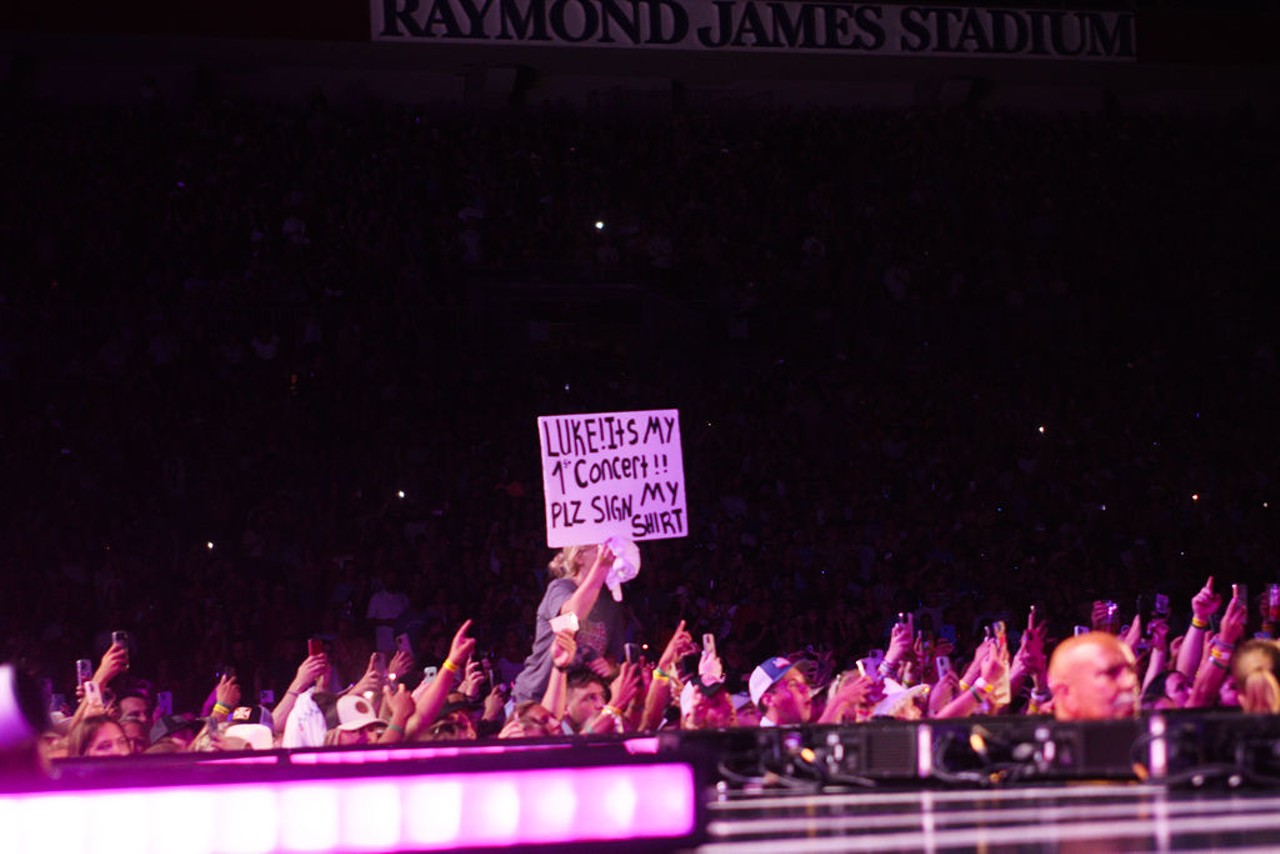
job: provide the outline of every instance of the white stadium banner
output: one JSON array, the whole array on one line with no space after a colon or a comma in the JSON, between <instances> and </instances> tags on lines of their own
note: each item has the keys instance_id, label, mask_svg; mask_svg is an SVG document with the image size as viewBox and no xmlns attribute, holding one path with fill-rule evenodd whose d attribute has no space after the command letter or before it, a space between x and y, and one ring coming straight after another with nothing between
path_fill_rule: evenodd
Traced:
<instances>
[{"instance_id":1,"label":"white stadium banner","mask_svg":"<svg viewBox=\"0 0 1280 854\"><path fill-rule=\"evenodd\" d=\"M730 51L940 57L970 57L1110 61L1134 61L1137 57L1134 13L1125 11L1026 9L974 6L912 6L788 0L445 0L370 0L372 40L389 42L470 44L476 46L568 46L642 50Z\"/></svg>"}]
</instances>

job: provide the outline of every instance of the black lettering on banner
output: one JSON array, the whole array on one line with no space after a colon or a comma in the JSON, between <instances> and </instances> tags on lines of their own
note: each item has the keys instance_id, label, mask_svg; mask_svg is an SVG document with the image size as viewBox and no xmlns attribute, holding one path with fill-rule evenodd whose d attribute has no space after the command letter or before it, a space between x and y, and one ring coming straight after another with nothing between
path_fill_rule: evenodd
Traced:
<instances>
[{"instance_id":1,"label":"black lettering on banner","mask_svg":"<svg viewBox=\"0 0 1280 854\"><path fill-rule=\"evenodd\" d=\"M406 34L413 37L421 37L425 35L425 31L419 26L413 16L418 8L418 0L404 0L404 8L397 8L399 0L384 0L383 7L383 18L384 24L381 36L397 36L402 35L396 25L398 23L403 26Z\"/></svg>"},{"instance_id":2,"label":"black lettering on banner","mask_svg":"<svg viewBox=\"0 0 1280 854\"><path fill-rule=\"evenodd\" d=\"M678 500L679 482L668 481L656 483L645 483L642 487L640 506L644 507L651 502L667 504L676 504ZM669 491L670 499L666 498Z\"/></svg>"},{"instance_id":3,"label":"black lettering on banner","mask_svg":"<svg viewBox=\"0 0 1280 854\"><path fill-rule=\"evenodd\" d=\"M755 3L749 0L743 6L742 16L733 41L735 45L744 46L749 44L755 46L772 47L777 46L771 39L758 11ZM749 37L752 40L748 43L744 39Z\"/></svg>"},{"instance_id":4,"label":"black lettering on banner","mask_svg":"<svg viewBox=\"0 0 1280 854\"><path fill-rule=\"evenodd\" d=\"M598 41L602 43L615 43L610 31L610 23L616 24L629 42L633 45L641 44L641 10L639 0L628 0L631 8L629 17L622 9L619 0L601 0L601 9L600 26L601 36Z\"/></svg>"},{"instance_id":5,"label":"black lettering on banner","mask_svg":"<svg viewBox=\"0 0 1280 854\"><path fill-rule=\"evenodd\" d=\"M989 53L991 49L991 41L985 28L983 16L979 10L969 9L962 20L960 33L957 37L957 50L981 53ZM972 47L966 46L972 41Z\"/></svg>"},{"instance_id":6,"label":"black lettering on banner","mask_svg":"<svg viewBox=\"0 0 1280 854\"><path fill-rule=\"evenodd\" d=\"M683 6L671 0L649 0L650 18L650 34L646 44L677 44L683 42L688 35L689 27L688 15ZM669 14L671 25L670 33L666 32L664 10Z\"/></svg>"},{"instance_id":7,"label":"black lettering on banner","mask_svg":"<svg viewBox=\"0 0 1280 854\"><path fill-rule=\"evenodd\" d=\"M489 39L490 37L486 31L484 21L494 0L484 0L483 5L479 5L471 0L458 0L463 12L466 16L469 24L469 30L466 37L473 39Z\"/></svg>"},{"instance_id":8,"label":"black lettering on banner","mask_svg":"<svg viewBox=\"0 0 1280 854\"><path fill-rule=\"evenodd\" d=\"M599 26L599 15L591 0L554 0L551 8L550 17L551 29L558 38L568 43L579 43L590 40L595 34ZM571 32L566 17L566 8L571 3L576 4L582 13L581 27L580 32Z\"/></svg>"},{"instance_id":9,"label":"black lettering on banner","mask_svg":"<svg viewBox=\"0 0 1280 854\"><path fill-rule=\"evenodd\" d=\"M697 37L699 43L706 47L718 48L724 46L731 36L733 28L733 12L734 4L733 0L712 0L717 14L717 26L714 31L712 27L706 26L698 28Z\"/></svg>"},{"instance_id":10,"label":"black lettering on banner","mask_svg":"<svg viewBox=\"0 0 1280 854\"><path fill-rule=\"evenodd\" d=\"M439 34L451 38L460 38L462 34L449 0L434 0L424 23L424 29L427 35L436 36L436 30L438 26L444 28L444 32Z\"/></svg>"},{"instance_id":11,"label":"black lettering on banner","mask_svg":"<svg viewBox=\"0 0 1280 854\"><path fill-rule=\"evenodd\" d=\"M592 44L625 48L660 46L708 49L881 52L898 55L952 54L1136 60L1136 17L1130 12L970 6L860 4L843 0L375 0L371 10L375 39L482 40ZM670 441L669 431L654 432L660 419L629 419L608 415L548 419L543 436L548 456L582 455L652 440L657 434Z\"/></svg>"},{"instance_id":12,"label":"black lettering on banner","mask_svg":"<svg viewBox=\"0 0 1280 854\"><path fill-rule=\"evenodd\" d=\"M777 2L767 3L772 20L772 44L793 47L806 47L814 44L814 6L807 4L800 5ZM794 21L788 14L788 7L797 9Z\"/></svg>"},{"instance_id":13,"label":"black lettering on banner","mask_svg":"<svg viewBox=\"0 0 1280 854\"><path fill-rule=\"evenodd\" d=\"M610 495L608 496L594 496L590 502L595 515L591 521L596 524L608 521L626 521L633 516L633 501L631 495Z\"/></svg>"},{"instance_id":14,"label":"black lettering on banner","mask_svg":"<svg viewBox=\"0 0 1280 854\"><path fill-rule=\"evenodd\" d=\"M852 46L856 48L872 51L877 51L885 44L886 36L885 30L880 18L882 11L879 6L856 6L855 18L858 28L862 31L855 39ZM869 40L863 42L863 34L869 35Z\"/></svg>"},{"instance_id":15,"label":"black lettering on banner","mask_svg":"<svg viewBox=\"0 0 1280 854\"><path fill-rule=\"evenodd\" d=\"M631 521L633 539L640 539L650 534L657 533L668 535L680 535L685 532L683 514L682 509L672 509L634 515Z\"/></svg>"},{"instance_id":16,"label":"black lettering on banner","mask_svg":"<svg viewBox=\"0 0 1280 854\"><path fill-rule=\"evenodd\" d=\"M918 7L907 7L901 11L900 20L903 30L903 34L900 39L900 48L905 51L912 52L928 51L932 43L932 37L931 32L925 20L928 12Z\"/></svg>"},{"instance_id":17,"label":"black lettering on banner","mask_svg":"<svg viewBox=\"0 0 1280 854\"><path fill-rule=\"evenodd\" d=\"M1051 17L1051 36L1054 53L1059 56L1075 56L1083 53L1085 48L1083 31L1079 32L1076 44L1072 50L1067 47L1067 16L1065 12L1052 11L1048 13Z\"/></svg>"},{"instance_id":18,"label":"black lettering on banner","mask_svg":"<svg viewBox=\"0 0 1280 854\"><path fill-rule=\"evenodd\" d=\"M993 52L1007 54L1020 53L1025 49L1029 40L1027 23L1023 16L1015 12L997 9L990 12L991 22L991 45ZM1009 41L1009 25L1013 25L1013 40Z\"/></svg>"},{"instance_id":19,"label":"black lettering on banner","mask_svg":"<svg viewBox=\"0 0 1280 854\"><path fill-rule=\"evenodd\" d=\"M576 525L586 524L586 520L581 516L582 502L578 500L563 501L551 501L551 521L552 527L571 528Z\"/></svg>"},{"instance_id":20,"label":"black lettering on banner","mask_svg":"<svg viewBox=\"0 0 1280 854\"><path fill-rule=\"evenodd\" d=\"M1108 30L1105 15L1095 12L1080 12L1082 26L1088 35L1087 41L1090 46L1089 55L1131 58L1136 58L1136 54L1133 24L1135 19L1130 15L1119 15L1114 17L1115 23L1114 29Z\"/></svg>"},{"instance_id":21,"label":"black lettering on banner","mask_svg":"<svg viewBox=\"0 0 1280 854\"><path fill-rule=\"evenodd\" d=\"M500 33L497 40L544 41L552 40L547 32L546 0L527 0L528 5L522 17L520 10L521 0L499 0L499 11Z\"/></svg>"}]
</instances>

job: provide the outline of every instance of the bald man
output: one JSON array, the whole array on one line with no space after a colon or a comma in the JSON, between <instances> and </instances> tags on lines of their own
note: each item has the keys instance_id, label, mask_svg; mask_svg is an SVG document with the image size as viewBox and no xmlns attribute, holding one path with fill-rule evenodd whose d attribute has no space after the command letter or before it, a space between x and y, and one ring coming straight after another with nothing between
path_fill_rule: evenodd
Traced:
<instances>
[{"instance_id":1,"label":"bald man","mask_svg":"<svg viewBox=\"0 0 1280 854\"><path fill-rule=\"evenodd\" d=\"M1090 632L1064 640L1054 651L1048 670L1049 687L1052 693L1055 718L1063 721L1086 720L1115 720L1134 716L1140 707L1135 658L1130 649L1115 636L1105 632Z\"/></svg>"}]
</instances>

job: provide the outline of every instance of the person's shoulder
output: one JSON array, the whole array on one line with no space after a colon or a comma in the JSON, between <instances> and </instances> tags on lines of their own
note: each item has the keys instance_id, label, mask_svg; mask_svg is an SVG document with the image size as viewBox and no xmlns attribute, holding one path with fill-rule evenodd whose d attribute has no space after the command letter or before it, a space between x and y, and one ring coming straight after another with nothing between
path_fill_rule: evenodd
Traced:
<instances>
[{"instance_id":1,"label":"person's shoulder","mask_svg":"<svg viewBox=\"0 0 1280 854\"><path fill-rule=\"evenodd\" d=\"M577 589L577 584L573 581L567 578L557 578L550 581L547 587L548 594L552 591L558 591L567 590L570 594Z\"/></svg>"}]
</instances>

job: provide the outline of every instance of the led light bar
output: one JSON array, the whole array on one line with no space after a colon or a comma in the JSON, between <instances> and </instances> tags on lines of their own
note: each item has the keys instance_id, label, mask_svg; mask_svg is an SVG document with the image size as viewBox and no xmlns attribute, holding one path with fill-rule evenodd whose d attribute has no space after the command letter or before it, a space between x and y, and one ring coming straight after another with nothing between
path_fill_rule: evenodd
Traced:
<instances>
[{"instance_id":1,"label":"led light bar","mask_svg":"<svg viewBox=\"0 0 1280 854\"><path fill-rule=\"evenodd\" d=\"M264 854L268 852L391 852L639 840L688 840L697 829L697 787L692 766L676 762L625 766L563 767L469 773L416 774L91 790L32 792L0 796L0 820L6 852L88 851L169 854Z\"/></svg>"}]
</instances>

